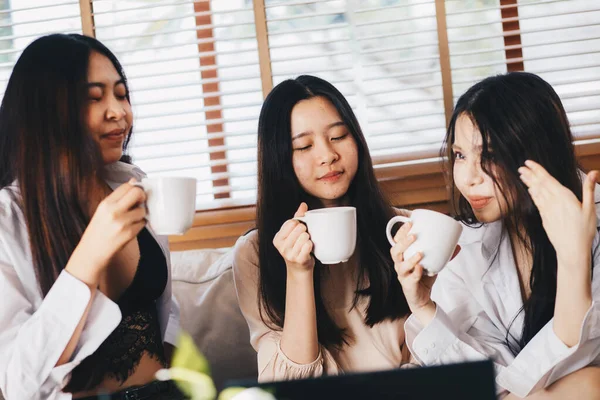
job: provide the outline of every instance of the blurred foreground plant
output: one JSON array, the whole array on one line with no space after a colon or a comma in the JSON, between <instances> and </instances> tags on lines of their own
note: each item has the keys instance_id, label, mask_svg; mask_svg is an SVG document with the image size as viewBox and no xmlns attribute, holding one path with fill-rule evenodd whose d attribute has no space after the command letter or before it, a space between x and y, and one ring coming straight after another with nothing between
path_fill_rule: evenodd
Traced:
<instances>
[{"instance_id":1,"label":"blurred foreground plant","mask_svg":"<svg viewBox=\"0 0 600 400\"><path fill-rule=\"evenodd\" d=\"M213 382L210 376L210 369L209 364L205 357L200 353L190 335L182 332L178 339L178 343L174 353L170 368L158 370L155 377L159 380L173 380L181 391L192 400L215 400L217 397L217 392ZM274 396L270 393L258 388L252 388L248 389L239 387L231 387L222 391L218 396L218 400L276 400Z\"/></svg>"}]
</instances>

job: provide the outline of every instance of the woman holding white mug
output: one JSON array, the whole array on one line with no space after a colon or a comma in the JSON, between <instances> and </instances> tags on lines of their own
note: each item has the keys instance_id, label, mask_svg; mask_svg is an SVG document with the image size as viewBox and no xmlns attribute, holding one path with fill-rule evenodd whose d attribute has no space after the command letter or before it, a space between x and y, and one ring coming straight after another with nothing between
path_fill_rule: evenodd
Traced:
<instances>
[{"instance_id":1,"label":"woman holding white mug","mask_svg":"<svg viewBox=\"0 0 600 400\"><path fill-rule=\"evenodd\" d=\"M170 259L167 238L155 235L146 225L144 203L147 195L133 184L145 176L124 153L132 131L133 119L126 77L119 62L112 52L95 39L77 34L67 35L56 34L37 39L24 50L13 69L0 109L0 322L0 390L7 399L67 399L125 398L144 398L149 392L172 400L183 398L172 383L155 382L154 374L166 365L179 329L179 312L171 294Z\"/></svg>"},{"instance_id":2,"label":"woman holding white mug","mask_svg":"<svg viewBox=\"0 0 600 400\"><path fill-rule=\"evenodd\" d=\"M404 260L403 253L414 238L407 235L409 225L399 229L392 252L399 278L413 314L406 322L407 343L416 359L423 365L450 363L491 357L496 362L497 382L500 393L507 398L558 399L572 398L593 399L600 398L600 369L594 366L600 362L600 241L598 233L598 192L595 201L594 188L599 175L594 171L586 176L578 170L567 116L559 98L550 85L536 75L525 73L511 73L485 79L472 87L458 101L445 139L452 187L459 194L455 210L460 220L466 224L459 255L440 274L430 294L435 277L424 276L417 256Z\"/></svg>"},{"instance_id":3,"label":"woman holding white mug","mask_svg":"<svg viewBox=\"0 0 600 400\"><path fill-rule=\"evenodd\" d=\"M252 345L258 351L259 379L263 381L304 378L343 372L396 368L408 361L409 355L404 344L403 325L408 312L408 306L394 272L385 231L386 224L396 212L384 198L376 180L366 142L351 107L339 91L326 81L309 75L279 83L265 100L260 116L258 134L258 172L259 180L257 218L258 229L241 238L236 245L234 265L235 282L241 310L249 325ZM340 219L345 231L330 235L314 235L314 244L305 225L292 217L303 218L309 208L317 209L316 222L322 218ZM331 253L318 251L318 245L354 250L354 239L357 251ZM313 225L312 213L305 218L309 228L329 229L331 224ZM325 210L330 207L335 216L327 217ZM313 246L322 261L312 257ZM331 265L323 265L345 260L350 255L349 261ZM344 247L335 243L344 240Z\"/></svg>"}]
</instances>

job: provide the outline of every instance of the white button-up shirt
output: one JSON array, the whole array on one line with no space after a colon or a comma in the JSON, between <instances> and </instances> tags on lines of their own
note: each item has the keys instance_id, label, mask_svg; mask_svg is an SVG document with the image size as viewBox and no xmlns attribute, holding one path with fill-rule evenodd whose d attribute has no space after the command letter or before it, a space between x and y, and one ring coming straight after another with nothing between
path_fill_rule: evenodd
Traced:
<instances>
[{"instance_id":1,"label":"white button-up shirt","mask_svg":"<svg viewBox=\"0 0 600 400\"><path fill-rule=\"evenodd\" d=\"M498 391L501 396L509 392L521 397L548 386L570 373L600 361L600 239L598 233L593 242L593 278L592 287L593 301L581 325L579 343L570 348L557 337L553 328L552 318L519 353L515 358L506 344L507 335L513 348L518 348L515 338L520 338L524 322L523 304L519 280L509 237L502 233L502 222L495 222L476 229L466 227L461 238L461 252L440 274L433 288L432 299L438 304L434 319L425 327L412 315L405 324L406 341L414 357L423 365L443 364L491 358L495 362ZM597 185L596 203L600 196ZM597 206L597 212L600 222L600 210Z\"/></svg>"},{"instance_id":2,"label":"white button-up shirt","mask_svg":"<svg viewBox=\"0 0 600 400\"><path fill-rule=\"evenodd\" d=\"M48 399L56 400L71 399L71 395L60 390L68 381L71 371L85 358L93 353L118 325L122 319L119 306L98 290L95 295L80 339L70 361L60 366L55 366L83 315L91 296L88 286L65 271L61 273L46 296L42 297L33 266L28 234L23 215L12 195L18 192L18 187L14 185L0 191L0 388L7 400ZM157 301L159 320L163 341L174 343L179 331L179 311L171 293L170 259L167 238L153 235L161 247L167 261L169 272L167 285L162 295ZM107 173L107 182L113 189L133 177L139 180L145 175L135 166L117 162L106 167Z\"/></svg>"}]
</instances>

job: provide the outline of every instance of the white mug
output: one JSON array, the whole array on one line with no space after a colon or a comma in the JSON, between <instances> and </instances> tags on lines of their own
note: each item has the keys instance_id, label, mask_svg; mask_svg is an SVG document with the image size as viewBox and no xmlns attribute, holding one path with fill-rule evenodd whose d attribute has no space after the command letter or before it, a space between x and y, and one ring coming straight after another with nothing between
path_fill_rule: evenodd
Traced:
<instances>
[{"instance_id":1,"label":"white mug","mask_svg":"<svg viewBox=\"0 0 600 400\"><path fill-rule=\"evenodd\" d=\"M355 207L332 207L308 211L303 217L295 217L294 219L301 221L305 223L313 245L313 253L318 260L323 264L335 264L348 261L354 252L356 244L356 211Z\"/></svg>"},{"instance_id":2,"label":"white mug","mask_svg":"<svg viewBox=\"0 0 600 400\"><path fill-rule=\"evenodd\" d=\"M147 196L146 205L147 212L146 219L155 233L162 235L182 235L192 226L195 214L196 196L196 188L197 182L195 178L179 177L157 177L155 178L144 178L141 182L137 182L135 185L140 187L145 191Z\"/></svg>"},{"instance_id":3,"label":"white mug","mask_svg":"<svg viewBox=\"0 0 600 400\"><path fill-rule=\"evenodd\" d=\"M388 223L386 229L386 233L388 240L392 246L395 245L391 232L393 225L398 222L410 222L413 224L409 234L414 234L417 238L404 252L404 259L409 259L418 252L422 253L423 257L420 263L423 267L426 274L432 276L440 272L450 260L456 247L462 231L462 224L447 215L438 212L422 209L412 210L411 217L397 216L393 217Z\"/></svg>"}]
</instances>

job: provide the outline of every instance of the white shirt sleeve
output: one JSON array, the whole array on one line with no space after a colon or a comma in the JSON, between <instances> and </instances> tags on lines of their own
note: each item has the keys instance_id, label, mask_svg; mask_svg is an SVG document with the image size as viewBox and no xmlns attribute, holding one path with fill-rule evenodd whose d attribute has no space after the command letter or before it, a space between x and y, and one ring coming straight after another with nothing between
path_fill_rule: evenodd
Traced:
<instances>
[{"instance_id":1,"label":"white shirt sleeve","mask_svg":"<svg viewBox=\"0 0 600 400\"><path fill-rule=\"evenodd\" d=\"M424 365L443 364L489 358L495 362L499 390L503 389L520 397L524 397L536 391L547 387L561 378L594 362L600 355L600 276L600 250L596 250L594 256L594 280L592 286L594 300L582 323L579 343L570 349L555 335L553 328L553 319L514 357L510 351L506 342L506 335L484 311L462 279L451 270L446 269L436 284L437 288L435 301L439 304L434 318L425 328L412 315L405 324L407 344L415 358ZM594 242L594 249L598 247L598 235Z\"/></svg>"},{"instance_id":2,"label":"white shirt sleeve","mask_svg":"<svg viewBox=\"0 0 600 400\"><path fill-rule=\"evenodd\" d=\"M30 399L53 398L58 389L62 388L66 377L79 362L93 352L118 324L121 316L118 306L98 291L92 300L92 305L78 346L69 363L55 367L81 319L90 300L91 292L86 284L64 271L59 276L37 310L26 296L15 270L11 265L0 262L0 293L2 293L2 307L0 307L0 388L7 399Z\"/></svg>"},{"instance_id":3,"label":"white shirt sleeve","mask_svg":"<svg viewBox=\"0 0 600 400\"><path fill-rule=\"evenodd\" d=\"M405 323L406 343L416 360L422 365L437 365L491 359L494 363L495 369L497 374L503 370L514 358L506 343L506 339L487 315L469 291L461 278L447 267L440 275L434 287L434 300L438 303L434 318L427 326L423 326L414 316L410 316ZM505 389L499 388L498 393L504 393ZM444 304L443 308L439 304Z\"/></svg>"},{"instance_id":4,"label":"white shirt sleeve","mask_svg":"<svg viewBox=\"0 0 600 400\"><path fill-rule=\"evenodd\" d=\"M522 398L537 390L545 388L565 376L580 369L595 363L600 359L600 236L597 234L594 240L593 246L592 303L585 316L580 328L579 341L575 346L569 348L554 332L554 319L550 320L521 351L514 360L497 378L497 382Z\"/></svg>"}]
</instances>

